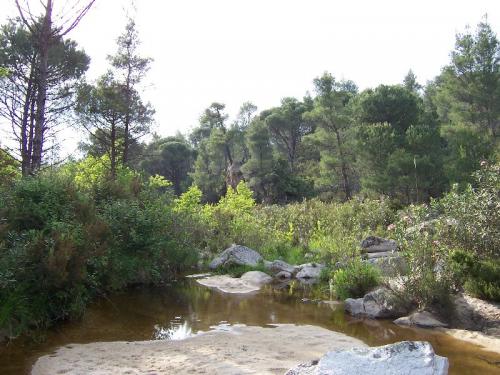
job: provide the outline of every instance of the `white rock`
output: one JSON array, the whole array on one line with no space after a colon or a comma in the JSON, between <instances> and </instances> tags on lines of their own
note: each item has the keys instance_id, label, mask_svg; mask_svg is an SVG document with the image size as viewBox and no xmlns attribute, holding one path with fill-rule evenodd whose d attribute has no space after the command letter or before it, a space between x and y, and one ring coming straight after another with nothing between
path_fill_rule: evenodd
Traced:
<instances>
[{"instance_id":1,"label":"white rock","mask_svg":"<svg viewBox=\"0 0 500 375\"><path fill-rule=\"evenodd\" d=\"M289 370L285 375L345 375L349 374L392 375L446 375L448 372L448 362L447 358L436 355L431 345L426 342L420 342L404 341L393 344L371 348L355 348L348 350L337 350L326 353L317 363L313 362L299 365Z\"/></svg>"},{"instance_id":2,"label":"white rock","mask_svg":"<svg viewBox=\"0 0 500 375\"><path fill-rule=\"evenodd\" d=\"M260 286L238 278L234 278L228 275L220 275L218 276L212 276L200 279L196 279L196 282L202 285L209 287L215 288L225 293L232 293L241 294L253 292L260 290Z\"/></svg>"},{"instance_id":3,"label":"white rock","mask_svg":"<svg viewBox=\"0 0 500 375\"><path fill-rule=\"evenodd\" d=\"M248 271L242 275L240 279L249 283L257 286L261 286L269 283L273 281L272 277L265 273L260 271Z\"/></svg>"},{"instance_id":4,"label":"white rock","mask_svg":"<svg viewBox=\"0 0 500 375\"><path fill-rule=\"evenodd\" d=\"M408 316L399 318L394 321L395 324L401 325L416 326L424 328L448 327L448 325L442 322L437 319L430 313L426 311L421 312L416 312Z\"/></svg>"}]
</instances>

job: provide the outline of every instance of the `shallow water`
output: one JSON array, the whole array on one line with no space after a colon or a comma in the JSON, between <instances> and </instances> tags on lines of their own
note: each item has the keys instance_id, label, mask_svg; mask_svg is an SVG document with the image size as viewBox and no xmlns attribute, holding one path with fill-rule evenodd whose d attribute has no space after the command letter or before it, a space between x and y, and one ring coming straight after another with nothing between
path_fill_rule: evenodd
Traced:
<instances>
[{"instance_id":1,"label":"shallow water","mask_svg":"<svg viewBox=\"0 0 500 375\"><path fill-rule=\"evenodd\" d=\"M381 345L403 340L423 340L431 342L436 352L450 359L450 374L500 374L500 354L485 351L474 345L453 338L444 334L422 329L398 327L389 321L362 320L353 318L345 314L341 305L331 306L322 304L303 302L301 298L312 297L314 290L310 288L280 289L267 287L259 292L248 295L228 295L199 285L193 280L182 280L163 288L145 288L133 289L98 301L89 307L83 319L79 321L61 324L48 333L43 343L29 343L18 340L0 349L0 373L5 375L29 373L31 366L38 357L51 352L58 347L73 343L85 343L99 341L128 341L158 339L181 339L200 331L205 331L214 326L239 323L260 326L281 323L308 324L316 325L356 337L372 346Z\"/></svg>"}]
</instances>

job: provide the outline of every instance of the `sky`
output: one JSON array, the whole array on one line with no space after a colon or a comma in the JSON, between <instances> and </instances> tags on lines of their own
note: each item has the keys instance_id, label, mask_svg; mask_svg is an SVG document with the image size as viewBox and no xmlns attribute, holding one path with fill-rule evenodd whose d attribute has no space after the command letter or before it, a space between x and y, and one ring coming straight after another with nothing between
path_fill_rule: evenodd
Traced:
<instances>
[{"instance_id":1,"label":"sky","mask_svg":"<svg viewBox=\"0 0 500 375\"><path fill-rule=\"evenodd\" d=\"M469 25L474 29L485 13L496 32L500 32L500 0L421 0L417 1L397 0L251 0L97 0L93 7L69 37L77 41L92 59L87 79L92 81L108 69L107 55L116 52L116 39L124 29L127 13L135 18L141 41L141 54L154 59L144 85L144 96L156 109L154 131L165 136L179 132L186 133L196 125L203 110L215 101L225 103L229 116L234 119L242 102L251 101L261 110L279 105L281 98L289 96L301 98L308 92L313 92L312 80L327 70L337 78L353 80L360 89L401 82L409 69L413 70L421 84L434 78L449 61L449 55L454 46L455 34ZM0 21L17 14L13 0L2 0ZM84 135L65 134L66 153ZM67 0L54 0L56 11ZM27 0L35 7L39 0Z\"/></svg>"}]
</instances>

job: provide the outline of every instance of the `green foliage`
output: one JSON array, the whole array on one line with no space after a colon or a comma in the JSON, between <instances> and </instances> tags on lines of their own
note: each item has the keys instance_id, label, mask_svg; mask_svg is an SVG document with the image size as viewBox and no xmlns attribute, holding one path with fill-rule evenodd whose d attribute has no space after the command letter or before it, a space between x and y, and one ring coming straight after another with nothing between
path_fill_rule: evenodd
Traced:
<instances>
[{"instance_id":1,"label":"green foliage","mask_svg":"<svg viewBox=\"0 0 500 375\"><path fill-rule=\"evenodd\" d=\"M484 299L500 302L500 261L497 259L492 259L482 260L468 252L456 250L450 255L451 266L459 284L464 286L465 291L473 296Z\"/></svg>"},{"instance_id":2,"label":"green foliage","mask_svg":"<svg viewBox=\"0 0 500 375\"><path fill-rule=\"evenodd\" d=\"M0 148L0 186L5 185L11 183L19 178L21 174L20 172L19 163L6 151Z\"/></svg>"},{"instance_id":3,"label":"green foliage","mask_svg":"<svg viewBox=\"0 0 500 375\"><path fill-rule=\"evenodd\" d=\"M455 220L455 224L445 228L443 235L450 247L465 249L474 253L480 258L496 258L500 257L498 246L500 242L500 165L490 165L485 162L480 170L474 174L475 186L469 185L462 192L456 186L442 199L436 205L438 209L442 210L445 216Z\"/></svg>"},{"instance_id":4,"label":"green foliage","mask_svg":"<svg viewBox=\"0 0 500 375\"><path fill-rule=\"evenodd\" d=\"M92 180L95 186L82 184L77 177L81 177L82 168L86 166L87 160L81 165L73 165L55 172L18 180L10 188L2 190L0 201L0 306L0 326L14 336L22 332L46 328L56 321L81 315L88 301L95 295L137 283L159 283L172 277L175 273L196 262L197 253L176 238L172 194L168 191L162 192L168 182L161 178L155 178L142 182L135 175L130 181L131 187L125 186L125 180L113 182L110 186L101 175ZM124 184L120 189L115 188L118 183ZM83 175L91 173L87 169Z\"/></svg>"},{"instance_id":5,"label":"green foliage","mask_svg":"<svg viewBox=\"0 0 500 375\"><path fill-rule=\"evenodd\" d=\"M373 266L365 262L358 260L353 260L344 268L336 270L332 275L334 292L337 298L344 300L348 298L356 298L364 296L368 291L376 286L380 284L380 274Z\"/></svg>"}]
</instances>

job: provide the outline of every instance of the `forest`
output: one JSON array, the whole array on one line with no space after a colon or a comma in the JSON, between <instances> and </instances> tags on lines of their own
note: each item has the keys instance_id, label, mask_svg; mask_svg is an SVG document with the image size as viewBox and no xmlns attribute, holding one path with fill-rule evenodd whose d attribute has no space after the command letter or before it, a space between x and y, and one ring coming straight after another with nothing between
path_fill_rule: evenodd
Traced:
<instances>
[{"instance_id":1,"label":"forest","mask_svg":"<svg viewBox=\"0 0 500 375\"><path fill-rule=\"evenodd\" d=\"M284 97L276 108L258 108L251 102L242 103L236 119L231 122L223 102L208 103L190 133L164 137L153 132L155 109L144 98L142 83L153 61L139 53L140 37L135 21L130 18L108 59L108 69L95 81L85 77L91 63L89 56L68 34L89 9L83 7L72 22L58 24L49 7L39 18L30 17L20 7L20 16L0 26L0 123L3 132L0 154L0 331L8 337L38 333L56 322L81 316L87 304L96 297L137 284L161 284L194 267L203 269L212 256L235 242L257 249L267 257L296 263L312 258L329 266L323 280L336 282L339 299L361 294L381 277L360 260L359 241L371 234L398 239L406 252L411 278L404 298L423 308L445 300L454 292L462 289L482 298L499 301L500 186L499 141L500 107L500 43L486 17L474 28L456 35L456 46L450 46L450 61L433 80L422 84L410 69L400 83L360 90L354 81L337 79L333 72L320 72L312 79L314 90L301 98ZM68 128L83 134L79 147L82 157L58 158L58 134ZM433 220L433 230L408 237L408 228ZM444 264L445 276L436 276L435 264Z\"/></svg>"}]
</instances>

